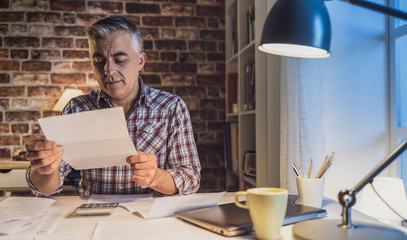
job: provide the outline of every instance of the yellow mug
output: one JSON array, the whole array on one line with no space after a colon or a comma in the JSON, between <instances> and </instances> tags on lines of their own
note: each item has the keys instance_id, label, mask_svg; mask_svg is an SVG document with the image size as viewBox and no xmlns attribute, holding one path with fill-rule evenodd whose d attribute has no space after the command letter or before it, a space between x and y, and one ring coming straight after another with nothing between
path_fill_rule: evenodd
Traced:
<instances>
[{"instance_id":1,"label":"yellow mug","mask_svg":"<svg viewBox=\"0 0 407 240\"><path fill-rule=\"evenodd\" d=\"M256 238L261 239L279 239L280 235L280 231L285 217L287 205L288 193L286 189L278 188L270 188L267 187L263 188L252 188L245 191L239 191L235 193L235 204L239 207L248 209L254 226ZM247 202L243 203L239 202L239 196L244 196Z\"/></svg>"}]
</instances>

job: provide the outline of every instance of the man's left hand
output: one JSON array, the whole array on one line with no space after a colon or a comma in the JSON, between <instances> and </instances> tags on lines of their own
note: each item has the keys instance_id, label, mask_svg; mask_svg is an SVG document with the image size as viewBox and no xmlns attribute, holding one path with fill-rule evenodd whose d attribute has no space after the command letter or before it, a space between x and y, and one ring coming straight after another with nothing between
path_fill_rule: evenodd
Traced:
<instances>
[{"instance_id":1,"label":"man's left hand","mask_svg":"<svg viewBox=\"0 0 407 240\"><path fill-rule=\"evenodd\" d=\"M137 183L140 187L145 188L151 187L153 183L155 176L157 172L157 162L156 157L154 154L150 153L146 153L138 151L136 155L131 156L127 158L127 163L131 164L132 174L132 180Z\"/></svg>"}]
</instances>

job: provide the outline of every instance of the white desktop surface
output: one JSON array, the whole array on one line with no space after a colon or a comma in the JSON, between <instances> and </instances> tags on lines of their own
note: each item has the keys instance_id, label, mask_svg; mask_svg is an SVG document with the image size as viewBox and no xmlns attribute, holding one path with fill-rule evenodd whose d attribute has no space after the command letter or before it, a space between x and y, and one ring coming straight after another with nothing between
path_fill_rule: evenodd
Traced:
<instances>
[{"instance_id":1,"label":"white desktop surface","mask_svg":"<svg viewBox=\"0 0 407 240\"><path fill-rule=\"evenodd\" d=\"M78 196L55 196L56 201L52 206L62 206L71 208L64 219L59 223L51 234L44 235L37 239L92 239L97 224L105 224L106 227L112 226L119 223L121 227L119 232L116 233L116 240L135 239L167 239L171 240L190 239L196 240L205 239L255 239L254 234L232 237L225 237L197 227L173 217L149 220L145 220L139 216L132 214L126 210L119 207L111 216L80 216L75 213L75 209L87 200ZM326 209L328 213L326 218L333 219L338 219L338 224L340 220L341 207L339 203L330 199L324 199L322 208ZM378 221L363 214L355 210L352 210L352 220L355 221L371 222L378 223ZM288 225L281 228L281 240L289 239L293 239L292 232L293 225ZM220 203L224 203L233 202L234 193L226 193ZM105 236L97 239L112 239L111 236Z\"/></svg>"}]
</instances>

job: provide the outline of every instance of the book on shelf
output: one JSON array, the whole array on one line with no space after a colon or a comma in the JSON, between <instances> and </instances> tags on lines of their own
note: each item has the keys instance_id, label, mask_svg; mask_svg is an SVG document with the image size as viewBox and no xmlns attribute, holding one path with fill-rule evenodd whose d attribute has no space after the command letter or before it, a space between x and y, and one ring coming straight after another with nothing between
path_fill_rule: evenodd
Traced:
<instances>
[{"instance_id":1,"label":"book on shelf","mask_svg":"<svg viewBox=\"0 0 407 240\"><path fill-rule=\"evenodd\" d=\"M238 154L239 150L238 145L238 123L236 122L224 122L224 141L225 161L225 165L226 169L233 171L237 173L239 172L239 159Z\"/></svg>"},{"instance_id":2,"label":"book on shelf","mask_svg":"<svg viewBox=\"0 0 407 240\"><path fill-rule=\"evenodd\" d=\"M253 6L249 6L247 13L247 42L249 43L254 40L255 29L254 28L255 25L254 24L255 17L254 8Z\"/></svg>"},{"instance_id":3,"label":"book on shelf","mask_svg":"<svg viewBox=\"0 0 407 240\"><path fill-rule=\"evenodd\" d=\"M227 73L226 78L226 113L232 113L236 112L237 109L233 106L237 104L237 88L238 88L237 84L238 84L237 80L238 78L237 73Z\"/></svg>"},{"instance_id":4,"label":"book on shelf","mask_svg":"<svg viewBox=\"0 0 407 240\"><path fill-rule=\"evenodd\" d=\"M247 63L245 67L245 79L246 87L245 91L246 93L244 107L245 105L245 110L254 110L255 108L255 64L253 63Z\"/></svg>"},{"instance_id":5,"label":"book on shelf","mask_svg":"<svg viewBox=\"0 0 407 240\"><path fill-rule=\"evenodd\" d=\"M231 159L232 171L239 173L240 166L239 165L239 144L238 137L239 139L238 123L233 122L230 124L231 148Z\"/></svg>"}]
</instances>

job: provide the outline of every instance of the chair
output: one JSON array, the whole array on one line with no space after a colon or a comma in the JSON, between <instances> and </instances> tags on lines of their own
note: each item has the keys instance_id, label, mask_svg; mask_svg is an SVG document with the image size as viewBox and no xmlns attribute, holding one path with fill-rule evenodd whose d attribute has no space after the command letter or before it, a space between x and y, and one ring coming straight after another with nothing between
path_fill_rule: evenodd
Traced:
<instances>
[{"instance_id":1,"label":"chair","mask_svg":"<svg viewBox=\"0 0 407 240\"><path fill-rule=\"evenodd\" d=\"M375 189L386 202L405 219L407 218L407 199L403 182L403 180L399 178L387 177L376 177L372 183ZM400 225L402 219L389 208L377 195L369 183L363 190L360 195L361 197L360 202L357 209L365 214L375 218L384 222L396 225Z\"/></svg>"}]
</instances>

